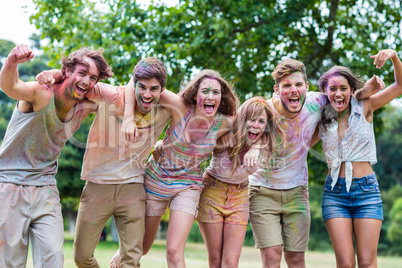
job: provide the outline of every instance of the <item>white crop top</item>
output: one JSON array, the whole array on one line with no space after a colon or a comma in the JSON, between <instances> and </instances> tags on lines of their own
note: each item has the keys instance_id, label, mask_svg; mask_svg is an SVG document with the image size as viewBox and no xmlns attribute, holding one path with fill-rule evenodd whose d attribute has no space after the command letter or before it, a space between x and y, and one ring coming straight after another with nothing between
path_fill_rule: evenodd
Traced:
<instances>
[{"instance_id":1,"label":"white crop top","mask_svg":"<svg viewBox=\"0 0 402 268\"><path fill-rule=\"evenodd\" d=\"M353 175L353 169L352 162L370 162L371 165L377 164L375 138L374 133L373 124L366 121L364 113L363 101L357 101L353 96L351 99L351 113L348 120L349 127L345 132L342 141L339 139L338 132L338 123L334 118L325 132L321 124L319 128L319 136L322 140L322 145L326 158L332 179L332 189L337 182L342 162L345 162L345 177L347 189L349 193Z\"/></svg>"}]
</instances>

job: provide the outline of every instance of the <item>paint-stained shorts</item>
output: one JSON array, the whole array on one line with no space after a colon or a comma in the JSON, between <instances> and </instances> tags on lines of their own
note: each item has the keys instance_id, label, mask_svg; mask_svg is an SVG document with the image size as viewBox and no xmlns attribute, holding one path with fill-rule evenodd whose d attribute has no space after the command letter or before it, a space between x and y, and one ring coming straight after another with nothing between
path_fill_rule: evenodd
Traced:
<instances>
[{"instance_id":1,"label":"paint-stained shorts","mask_svg":"<svg viewBox=\"0 0 402 268\"><path fill-rule=\"evenodd\" d=\"M265 248L273 246L282 245L285 251L303 252L307 250L308 246L310 223L310 212L308 200L308 190L306 186L300 186L292 189L284 190L275 190L260 186L249 186L250 214L250 218L256 244L256 248Z\"/></svg>"},{"instance_id":2,"label":"paint-stained shorts","mask_svg":"<svg viewBox=\"0 0 402 268\"><path fill-rule=\"evenodd\" d=\"M247 182L243 184L229 184L210 177L204 177L204 188L201 194L197 219L198 221L208 223L217 223L224 222L228 224L244 225L248 224L249 205L248 198L248 187Z\"/></svg>"},{"instance_id":3,"label":"paint-stained shorts","mask_svg":"<svg viewBox=\"0 0 402 268\"><path fill-rule=\"evenodd\" d=\"M359 178L353 178L349 192L347 192L345 178L339 178L333 189L331 189L332 178L328 176L325 183L322 202L322 213L323 221L333 218L366 218L383 220L383 213L381 195L375 173Z\"/></svg>"},{"instance_id":4,"label":"paint-stained shorts","mask_svg":"<svg viewBox=\"0 0 402 268\"><path fill-rule=\"evenodd\" d=\"M147 203L145 216L160 216L164 215L169 205L171 210L183 211L192 215L197 216L198 206L201 192L197 189L191 188L187 188L183 190L178 192L171 197L167 197L157 194L150 189L148 185L145 185L145 189L147 194Z\"/></svg>"}]
</instances>

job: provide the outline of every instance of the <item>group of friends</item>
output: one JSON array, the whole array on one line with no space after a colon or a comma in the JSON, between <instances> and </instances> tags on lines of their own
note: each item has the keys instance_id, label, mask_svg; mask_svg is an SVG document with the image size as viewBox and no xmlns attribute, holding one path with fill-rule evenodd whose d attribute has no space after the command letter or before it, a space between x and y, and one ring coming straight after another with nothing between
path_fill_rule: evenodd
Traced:
<instances>
[{"instance_id":1,"label":"group of friends","mask_svg":"<svg viewBox=\"0 0 402 268\"><path fill-rule=\"evenodd\" d=\"M323 219L333 245L338 268L356 266L354 243L359 267L376 267L379 235L383 218L381 195L372 165L376 163L376 151L373 127L373 112L402 94L402 64L395 50L385 49L371 57L378 69L390 58L394 69L395 82L386 88L381 79L375 75L365 83L359 76L346 67L334 66L317 81L321 92L310 92L304 63L289 58L280 62L272 73L275 84L273 98L253 97L240 104L233 86L214 70L202 70L177 94L166 89L167 75L163 62L153 57L143 58L136 65L128 85L115 86L98 82L114 74L103 56L103 50L80 49L63 58L61 70L43 71L33 83L19 80L18 65L32 59L34 54L28 45L18 45L10 52L0 72L0 88L17 102L0 149L0 267L26 267L28 244L31 244L34 267L63 267L63 222L59 195L56 185L57 161L62 149L89 113L96 114L88 135L81 176L86 182L80 200L74 242L74 261L78 267L99 267L94 252L106 222L113 216L119 236L119 249L110 261L110 267L140 267L140 258L150 250L158 232L161 219L169 206L170 211L166 242L166 258L168 267L185 267L184 253L186 241L193 223L197 219L207 249L209 267L237 267L248 223L250 219L256 245L260 250L263 267L279 267L283 254L288 267L304 267L310 227L307 156L309 150L320 138L329 170L323 190L322 211ZM209 166L203 171L200 164L212 154ZM163 140L157 141L167 125Z\"/></svg>"}]
</instances>

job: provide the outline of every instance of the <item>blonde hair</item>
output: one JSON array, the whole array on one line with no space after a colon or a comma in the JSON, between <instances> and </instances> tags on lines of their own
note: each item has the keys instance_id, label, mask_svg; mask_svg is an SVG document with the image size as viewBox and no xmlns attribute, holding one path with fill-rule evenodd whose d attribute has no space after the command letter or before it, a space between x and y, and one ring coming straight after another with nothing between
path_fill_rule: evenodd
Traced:
<instances>
[{"instance_id":1,"label":"blonde hair","mask_svg":"<svg viewBox=\"0 0 402 268\"><path fill-rule=\"evenodd\" d=\"M263 134L261 137L263 146L267 147L267 150L271 155L275 147L284 140L284 132L274 117L265 99L261 97L253 97L246 101L240 106L236 119L234 129L234 134L235 144L236 144L233 148L229 148L228 151L233 163L232 170L236 170L236 168L240 166L241 162L241 152L246 146L247 124L247 120L262 115L265 111L267 115L267 123Z\"/></svg>"}]
</instances>

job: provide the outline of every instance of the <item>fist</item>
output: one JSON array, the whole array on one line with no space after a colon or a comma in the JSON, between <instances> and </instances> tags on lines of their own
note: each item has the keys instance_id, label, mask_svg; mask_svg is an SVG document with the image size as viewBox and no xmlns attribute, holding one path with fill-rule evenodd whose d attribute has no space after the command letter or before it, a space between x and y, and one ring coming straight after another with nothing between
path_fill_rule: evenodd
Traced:
<instances>
[{"instance_id":1,"label":"fist","mask_svg":"<svg viewBox=\"0 0 402 268\"><path fill-rule=\"evenodd\" d=\"M40 73L36 76L36 78L37 82L41 85L53 85L55 82L55 78L54 80L53 73L50 71L44 71Z\"/></svg>"},{"instance_id":2,"label":"fist","mask_svg":"<svg viewBox=\"0 0 402 268\"><path fill-rule=\"evenodd\" d=\"M17 64L21 63L26 62L34 58L34 54L29 46L24 44L19 44L21 45L17 45L9 54L7 59L9 63L13 64Z\"/></svg>"}]
</instances>

